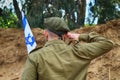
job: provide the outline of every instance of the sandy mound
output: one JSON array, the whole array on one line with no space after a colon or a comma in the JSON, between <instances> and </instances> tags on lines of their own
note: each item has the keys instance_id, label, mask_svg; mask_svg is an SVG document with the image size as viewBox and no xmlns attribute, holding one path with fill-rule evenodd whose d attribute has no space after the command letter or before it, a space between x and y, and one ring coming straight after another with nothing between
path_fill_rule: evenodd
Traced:
<instances>
[{"instance_id":1,"label":"sandy mound","mask_svg":"<svg viewBox=\"0 0 120 80\"><path fill-rule=\"evenodd\" d=\"M82 33L87 33L93 31L95 31L108 38L109 38L115 42L116 44L113 50L112 50L108 53L92 61L90 67L88 71L88 80L120 80L120 20L113 20L115 21L110 21L105 24L99 25L98 25L95 27L88 27L80 29L73 30L75 31L73 32ZM0 29L0 80L20 80L21 72L22 74L24 64L27 56L27 52L24 38L24 34L22 29L15 29L9 28L11 29ZM42 47L44 45L45 41L43 33L43 30L39 28L34 28L32 30L36 39L38 47Z\"/></svg>"}]
</instances>

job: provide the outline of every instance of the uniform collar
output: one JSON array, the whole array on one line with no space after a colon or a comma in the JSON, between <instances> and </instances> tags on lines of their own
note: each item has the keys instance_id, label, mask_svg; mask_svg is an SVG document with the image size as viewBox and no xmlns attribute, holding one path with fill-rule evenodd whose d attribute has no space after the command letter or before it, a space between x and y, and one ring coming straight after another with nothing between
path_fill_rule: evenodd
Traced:
<instances>
[{"instance_id":1,"label":"uniform collar","mask_svg":"<svg viewBox=\"0 0 120 80\"><path fill-rule=\"evenodd\" d=\"M45 45L44 44L45 47L50 45L57 44L65 44L64 41L60 40L50 40L52 41L47 41Z\"/></svg>"}]
</instances>

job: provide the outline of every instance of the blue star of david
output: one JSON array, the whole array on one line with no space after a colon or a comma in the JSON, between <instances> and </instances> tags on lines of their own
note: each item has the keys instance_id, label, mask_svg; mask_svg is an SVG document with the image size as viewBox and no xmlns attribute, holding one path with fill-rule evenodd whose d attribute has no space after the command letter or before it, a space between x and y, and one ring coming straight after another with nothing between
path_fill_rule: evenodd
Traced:
<instances>
[{"instance_id":1,"label":"blue star of david","mask_svg":"<svg viewBox=\"0 0 120 80\"><path fill-rule=\"evenodd\" d=\"M30 35L30 32L26 38L25 36L26 40L26 44L29 45L33 46L35 40L33 36ZM30 42L30 40L31 40L31 41Z\"/></svg>"}]
</instances>

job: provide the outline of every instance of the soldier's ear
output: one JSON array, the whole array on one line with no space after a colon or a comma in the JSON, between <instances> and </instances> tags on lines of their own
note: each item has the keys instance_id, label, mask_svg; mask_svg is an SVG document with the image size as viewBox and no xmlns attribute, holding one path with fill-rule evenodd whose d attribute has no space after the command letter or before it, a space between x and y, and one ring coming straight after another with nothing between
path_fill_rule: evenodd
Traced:
<instances>
[{"instance_id":1,"label":"soldier's ear","mask_svg":"<svg viewBox=\"0 0 120 80\"><path fill-rule=\"evenodd\" d=\"M47 30L44 30L44 33L45 37L48 37L48 33Z\"/></svg>"},{"instance_id":2,"label":"soldier's ear","mask_svg":"<svg viewBox=\"0 0 120 80\"><path fill-rule=\"evenodd\" d=\"M67 38L69 38L68 34L67 36L68 32L67 31L67 33L63 35Z\"/></svg>"},{"instance_id":3,"label":"soldier's ear","mask_svg":"<svg viewBox=\"0 0 120 80\"><path fill-rule=\"evenodd\" d=\"M63 40L69 39L68 38L67 34L63 34L62 37Z\"/></svg>"}]
</instances>

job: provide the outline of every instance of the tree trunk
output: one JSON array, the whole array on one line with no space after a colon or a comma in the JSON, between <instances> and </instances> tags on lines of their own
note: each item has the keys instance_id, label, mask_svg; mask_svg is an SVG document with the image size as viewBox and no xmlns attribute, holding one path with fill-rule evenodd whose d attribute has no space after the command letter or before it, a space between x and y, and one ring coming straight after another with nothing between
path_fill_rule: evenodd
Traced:
<instances>
[{"instance_id":1,"label":"tree trunk","mask_svg":"<svg viewBox=\"0 0 120 80\"><path fill-rule=\"evenodd\" d=\"M77 23L81 26L84 26L85 17L86 9L86 0L79 0L78 4L79 6L78 15L77 19Z\"/></svg>"},{"instance_id":2,"label":"tree trunk","mask_svg":"<svg viewBox=\"0 0 120 80\"><path fill-rule=\"evenodd\" d=\"M19 10L18 4L16 0L13 0L13 4L15 11L15 12L17 16L19 21L18 22L19 27L22 27L22 17L20 9Z\"/></svg>"}]
</instances>

